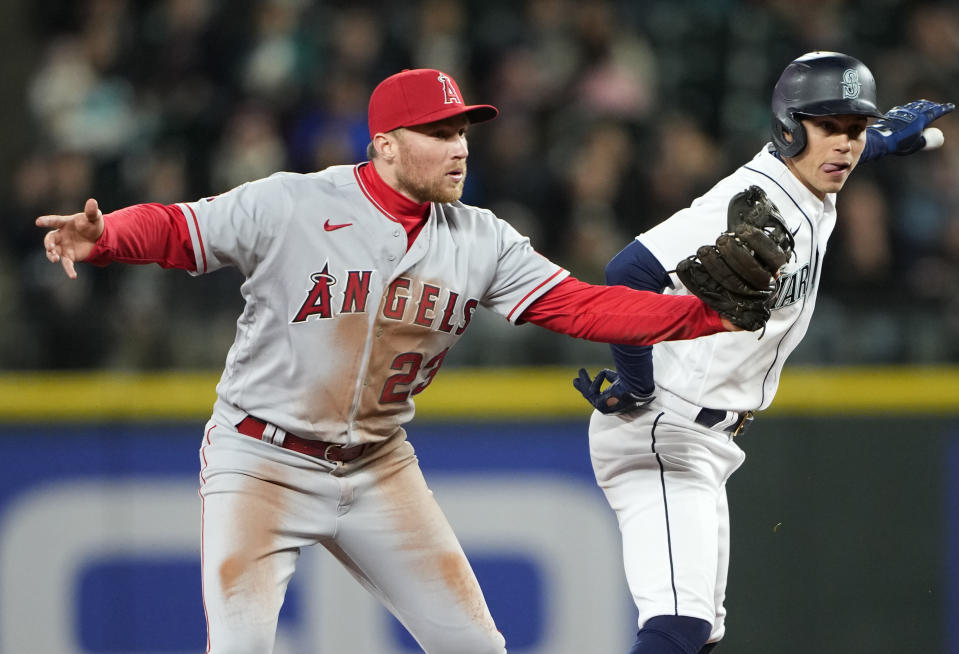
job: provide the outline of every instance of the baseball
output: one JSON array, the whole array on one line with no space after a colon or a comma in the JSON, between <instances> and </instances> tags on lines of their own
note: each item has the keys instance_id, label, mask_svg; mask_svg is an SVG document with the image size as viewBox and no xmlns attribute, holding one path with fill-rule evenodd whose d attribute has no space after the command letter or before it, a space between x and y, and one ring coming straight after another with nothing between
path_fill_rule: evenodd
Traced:
<instances>
[{"instance_id":1,"label":"baseball","mask_svg":"<svg viewBox=\"0 0 959 654\"><path fill-rule=\"evenodd\" d=\"M926 150L933 150L942 146L944 142L944 136L941 130L935 127L930 127L923 130L922 135L925 140L925 146L921 149Z\"/></svg>"}]
</instances>

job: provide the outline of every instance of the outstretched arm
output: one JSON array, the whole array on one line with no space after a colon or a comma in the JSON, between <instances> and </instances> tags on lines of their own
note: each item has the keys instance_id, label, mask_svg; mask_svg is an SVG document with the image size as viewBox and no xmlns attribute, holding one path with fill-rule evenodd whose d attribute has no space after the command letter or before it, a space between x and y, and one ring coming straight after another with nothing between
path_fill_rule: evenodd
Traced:
<instances>
[{"instance_id":1,"label":"outstretched arm","mask_svg":"<svg viewBox=\"0 0 959 654\"><path fill-rule=\"evenodd\" d=\"M43 238L48 260L61 263L70 279L76 279L75 263L82 261L100 266L113 262L140 264L156 263L162 267L197 270L189 231L183 214L177 206L152 203L135 205L115 211L104 216L99 210L96 200L90 199L86 204L84 212L70 216L47 215L36 219L36 226L52 228Z\"/></svg>"},{"instance_id":2,"label":"outstretched arm","mask_svg":"<svg viewBox=\"0 0 959 654\"><path fill-rule=\"evenodd\" d=\"M568 277L531 304L522 315L522 319L548 329L574 337L597 342L648 345L667 340L683 340L738 329L709 308L695 296L666 296L619 286L596 286Z\"/></svg>"},{"instance_id":3,"label":"outstretched arm","mask_svg":"<svg viewBox=\"0 0 959 654\"><path fill-rule=\"evenodd\" d=\"M54 263L60 262L69 279L76 279L75 262L82 261L88 257L104 230L103 216L95 199L91 198L86 201L83 212L70 215L47 215L37 218L35 222L37 226L51 229L44 237L44 246L48 260Z\"/></svg>"},{"instance_id":4,"label":"outstretched arm","mask_svg":"<svg viewBox=\"0 0 959 654\"><path fill-rule=\"evenodd\" d=\"M955 109L954 103L938 103L924 99L914 101L901 106L894 107L880 119L867 128L867 142L859 162L864 162L877 159L887 155L909 155L921 150L934 149L943 145L943 133L937 128L929 126L933 121Z\"/></svg>"}]
</instances>

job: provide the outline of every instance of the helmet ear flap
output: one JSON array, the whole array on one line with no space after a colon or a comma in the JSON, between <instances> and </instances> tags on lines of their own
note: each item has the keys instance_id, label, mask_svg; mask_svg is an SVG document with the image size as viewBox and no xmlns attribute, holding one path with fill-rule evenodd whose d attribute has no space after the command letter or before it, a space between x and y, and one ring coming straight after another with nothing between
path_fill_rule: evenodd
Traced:
<instances>
[{"instance_id":1,"label":"helmet ear flap","mask_svg":"<svg viewBox=\"0 0 959 654\"><path fill-rule=\"evenodd\" d=\"M773 117L772 134L773 143L780 154L785 157L793 157L799 154L804 148L806 144L806 135L804 126L789 111L782 115ZM791 141L786 139L787 134L791 136Z\"/></svg>"}]
</instances>

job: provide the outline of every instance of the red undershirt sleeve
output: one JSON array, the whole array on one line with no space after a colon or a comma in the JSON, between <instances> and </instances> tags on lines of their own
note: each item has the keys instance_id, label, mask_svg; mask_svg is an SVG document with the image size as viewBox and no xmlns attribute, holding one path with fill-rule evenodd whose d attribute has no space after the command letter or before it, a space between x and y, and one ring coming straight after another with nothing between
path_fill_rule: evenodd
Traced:
<instances>
[{"instance_id":1,"label":"red undershirt sleeve","mask_svg":"<svg viewBox=\"0 0 959 654\"><path fill-rule=\"evenodd\" d=\"M661 341L690 339L725 331L720 316L694 296L674 296L630 289L624 286L596 286L568 277L529 306L522 315L522 319L553 331L592 341L630 345L650 345Z\"/></svg>"},{"instance_id":2,"label":"red undershirt sleeve","mask_svg":"<svg viewBox=\"0 0 959 654\"><path fill-rule=\"evenodd\" d=\"M177 206L151 203L130 206L104 215L104 230L85 262L100 266L113 262L140 264L156 263L165 268L177 268L192 271L197 270L190 236L185 218Z\"/></svg>"}]
</instances>

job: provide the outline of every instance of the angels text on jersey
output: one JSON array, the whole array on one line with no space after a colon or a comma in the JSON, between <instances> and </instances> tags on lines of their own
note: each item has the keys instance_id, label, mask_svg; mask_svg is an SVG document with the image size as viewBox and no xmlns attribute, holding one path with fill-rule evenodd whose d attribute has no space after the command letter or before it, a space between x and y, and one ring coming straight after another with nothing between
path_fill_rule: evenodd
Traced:
<instances>
[{"instance_id":1,"label":"angels text on jersey","mask_svg":"<svg viewBox=\"0 0 959 654\"><path fill-rule=\"evenodd\" d=\"M478 300L472 297L460 303L461 295L455 291L425 282L416 285L410 277L400 276L393 280L385 291L385 301L380 305L381 316L387 320L408 322L438 331L460 335L465 331L478 304ZM310 276L311 285L302 304L290 324L304 323L311 319L328 319L342 313L365 313L370 292L370 283L374 270L346 270L346 280L341 289L334 289L338 284L336 277L330 274L328 262L320 271ZM421 286L417 294L416 286Z\"/></svg>"}]
</instances>

